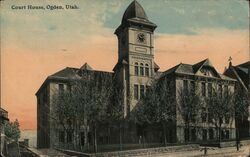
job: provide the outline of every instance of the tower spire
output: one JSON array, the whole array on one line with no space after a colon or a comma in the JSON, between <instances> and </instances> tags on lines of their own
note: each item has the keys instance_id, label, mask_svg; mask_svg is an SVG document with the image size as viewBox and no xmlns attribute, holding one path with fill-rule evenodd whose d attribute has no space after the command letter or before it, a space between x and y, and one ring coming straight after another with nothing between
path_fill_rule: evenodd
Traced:
<instances>
[{"instance_id":1,"label":"tower spire","mask_svg":"<svg viewBox=\"0 0 250 157\"><path fill-rule=\"evenodd\" d=\"M232 65L232 57L230 56L228 60L229 62L229 67L233 66Z\"/></svg>"}]
</instances>

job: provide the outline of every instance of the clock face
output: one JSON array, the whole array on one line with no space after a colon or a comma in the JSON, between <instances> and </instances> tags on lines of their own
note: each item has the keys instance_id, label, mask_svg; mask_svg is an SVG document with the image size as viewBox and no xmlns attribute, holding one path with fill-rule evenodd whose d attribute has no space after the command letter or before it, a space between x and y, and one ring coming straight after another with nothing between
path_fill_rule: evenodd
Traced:
<instances>
[{"instance_id":1,"label":"clock face","mask_svg":"<svg viewBox=\"0 0 250 157\"><path fill-rule=\"evenodd\" d=\"M145 35L146 34L140 33L137 35L137 41L140 43L145 43L146 40Z\"/></svg>"}]
</instances>

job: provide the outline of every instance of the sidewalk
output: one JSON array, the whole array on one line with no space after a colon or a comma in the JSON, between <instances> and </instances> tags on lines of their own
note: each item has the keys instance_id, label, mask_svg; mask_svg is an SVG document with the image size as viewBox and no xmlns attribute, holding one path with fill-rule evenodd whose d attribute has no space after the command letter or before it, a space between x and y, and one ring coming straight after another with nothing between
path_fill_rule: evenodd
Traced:
<instances>
[{"instance_id":1,"label":"sidewalk","mask_svg":"<svg viewBox=\"0 0 250 157\"><path fill-rule=\"evenodd\" d=\"M201 157L205 156L214 157L247 157L249 153L249 146L245 146L240 148L240 151L237 151L235 147L221 148L212 148L215 150L208 150L208 155L204 155L204 151L187 151L171 153L167 153L163 154L148 156L149 157ZM144 156L140 156L138 157L142 157Z\"/></svg>"},{"instance_id":2,"label":"sidewalk","mask_svg":"<svg viewBox=\"0 0 250 157\"><path fill-rule=\"evenodd\" d=\"M40 149L32 148L28 148L30 151L37 155L41 157L71 157L67 155L56 150L52 149Z\"/></svg>"}]
</instances>

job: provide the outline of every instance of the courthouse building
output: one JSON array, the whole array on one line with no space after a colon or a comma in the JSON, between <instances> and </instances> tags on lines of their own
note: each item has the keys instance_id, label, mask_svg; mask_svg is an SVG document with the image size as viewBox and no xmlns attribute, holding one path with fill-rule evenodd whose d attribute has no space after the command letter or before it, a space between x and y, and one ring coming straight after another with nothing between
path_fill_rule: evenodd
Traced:
<instances>
[{"instance_id":1,"label":"courthouse building","mask_svg":"<svg viewBox=\"0 0 250 157\"><path fill-rule=\"evenodd\" d=\"M112 77L118 82L123 90L122 102L125 119L130 116L131 112L137 104L141 97L154 80L164 79L170 81L174 86L172 90L175 95L179 87L184 86L190 87L195 84L202 89L202 96L205 97L209 94L210 87L219 87L233 91L236 80L221 74L219 74L208 59L205 60L193 65L189 64L180 64L163 72L159 72L159 67L154 60L155 53L154 40L155 39L154 32L157 26L149 20L142 6L137 1L133 1L126 10L122 18L121 25L114 31L118 38L118 59L117 63L114 67L113 72L105 72L93 70L88 64L84 64L81 68L70 68L68 67L48 77L37 92L37 130L38 135L37 137L38 147L53 147L58 145L59 139L59 132L55 124L52 123L51 115L53 111L53 107L51 105L52 94L57 91L67 88L70 80L81 77L81 71ZM214 127L205 119L199 125L200 131L191 131L193 136L197 136L193 139L201 140L206 139L214 139L216 135L215 134ZM185 130L184 131L182 121L176 120L174 126L168 135L169 142L184 142ZM131 133L125 134L125 142L130 143L138 143L139 135L136 127L132 126L126 126ZM235 127L234 120L232 117L230 125L225 124L223 129L225 133L225 138L231 139L235 138ZM160 136L153 138L155 142L161 142ZM72 142L72 138L67 138L66 140L71 140L68 142ZM157 129L152 130L157 131Z\"/></svg>"}]
</instances>

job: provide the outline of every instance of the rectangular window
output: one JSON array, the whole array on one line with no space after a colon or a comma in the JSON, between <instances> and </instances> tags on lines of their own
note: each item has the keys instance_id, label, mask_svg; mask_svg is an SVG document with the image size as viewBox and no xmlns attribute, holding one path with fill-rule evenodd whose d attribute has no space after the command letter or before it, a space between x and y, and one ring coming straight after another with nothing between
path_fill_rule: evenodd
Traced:
<instances>
[{"instance_id":1,"label":"rectangular window","mask_svg":"<svg viewBox=\"0 0 250 157\"><path fill-rule=\"evenodd\" d=\"M208 113L208 122L211 123L213 122L212 115L211 113Z\"/></svg>"},{"instance_id":2,"label":"rectangular window","mask_svg":"<svg viewBox=\"0 0 250 157\"><path fill-rule=\"evenodd\" d=\"M145 75L148 76L149 76L149 68L147 66L145 69Z\"/></svg>"},{"instance_id":3,"label":"rectangular window","mask_svg":"<svg viewBox=\"0 0 250 157\"><path fill-rule=\"evenodd\" d=\"M228 86L226 84L224 87L224 96L227 97L228 95L229 90L228 92Z\"/></svg>"},{"instance_id":4,"label":"rectangular window","mask_svg":"<svg viewBox=\"0 0 250 157\"><path fill-rule=\"evenodd\" d=\"M207 131L208 130L204 129L202 131L202 136L204 141L208 140L207 139Z\"/></svg>"},{"instance_id":5,"label":"rectangular window","mask_svg":"<svg viewBox=\"0 0 250 157\"><path fill-rule=\"evenodd\" d=\"M219 97L223 98L222 97L222 85L219 85L218 87L218 91Z\"/></svg>"},{"instance_id":6,"label":"rectangular window","mask_svg":"<svg viewBox=\"0 0 250 157\"><path fill-rule=\"evenodd\" d=\"M140 70L140 75L143 76L144 76L144 69L141 65Z\"/></svg>"},{"instance_id":7,"label":"rectangular window","mask_svg":"<svg viewBox=\"0 0 250 157\"><path fill-rule=\"evenodd\" d=\"M225 116L225 123L228 124L229 124L230 120L230 117L229 116Z\"/></svg>"},{"instance_id":8,"label":"rectangular window","mask_svg":"<svg viewBox=\"0 0 250 157\"><path fill-rule=\"evenodd\" d=\"M193 81L189 82L191 83L191 88L190 86L191 90L190 88L192 94L194 95L195 93L195 82Z\"/></svg>"},{"instance_id":9,"label":"rectangular window","mask_svg":"<svg viewBox=\"0 0 250 157\"><path fill-rule=\"evenodd\" d=\"M191 132L191 139L192 141L196 141L196 129L192 129Z\"/></svg>"},{"instance_id":10,"label":"rectangular window","mask_svg":"<svg viewBox=\"0 0 250 157\"><path fill-rule=\"evenodd\" d=\"M205 82L203 82L201 83L202 87L201 89L202 91L202 96L206 96L206 86Z\"/></svg>"},{"instance_id":11,"label":"rectangular window","mask_svg":"<svg viewBox=\"0 0 250 157\"><path fill-rule=\"evenodd\" d=\"M186 142L189 141L189 129L185 128L184 133L185 140Z\"/></svg>"},{"instance_id":12,"label":"rectangular window","mask_svg":"<svg viewBox=\"0 0 250 157\"><path fill-rule=\"evenodd\" d=\"M135 75L138 76L139 74L139 68L136 64L135 69Z\"/></svg>"},{"instance_id":13,"label":"rectangular window","mask_svg":"<svg viewBox=\"0 0 250 157\"><path fill-rule=\"evenodd\" d=\"M139 89L138 85L134 85L134 99L138 100L139 98Z\"/></svg>"},{"instance_id":14,"label":"rectangular window","mask_svg":"<svg viewBox=\"0 0 250 157\"><path fill-rule=\"evenodd\" d=\"M67 133L67 142L70 143L72 142L72 133L73 132L69 131Z\"/></svg>"},{"instance_id":15,"label":"rectangular window","mask_svg":"<svg viewBox=\"0 0 250 157\"><path fill-rule=\"evenodd\" d=\"M60 142L64 143L65 141L65 135L64 131L60 131L59 134L59 142Z\"/></svg>"},{"instance_id":16,"label":"rectangular window","mask_svg":"<svg viewBox=\"0 0 250 157\"><path fill-rule=\"evenodd\" d=\"M64 90L64 84L58 84L59 88L59 94L63 94Z\"/></svg>"},{"instance_id":17,"label":"rectangular window","mask_svg":"<svg viewBox=\"0 0 250 157\"><path fill-rule=\"evenodd\" d=\"M84 132L80 132L81 144L83 147L85 143L85 133Z\"/></svg>"},{"instance_id":18,"label":"rectangular window","mask_svg":"<svg viewBox=\"0 0 250 157\"><path fill-rule=\"evenodd\" d=\"M208 97L211 97L212 95L212 83L208 83Z\"/></svg>"},{"instance_id":19,"label":"rectangular window","mask_svg":"<svg viewBox=\"0 0 250 157\"><path fill-rule=\"evenodd\" d=\"M145 89L144 85L140 85L140 98L143 98L144 96Z\"/></svg>"},{"instance_id":20,"label":"rectangular window","mask_svg":"<svg viewBox=\"0 0 250 157\"><path fill-rule=\"evenodd\" d=\"M214 139L214 133L213 129L209 129L209 138L210 140Z\"/></svg>"},{"instance_id":21,"label":"rectangular window","mask_svg":"<svg viewBox=\"0 0 250 157\"><path fill-rule=\"evenodd\" d=\"M201 114L202 121L203 123L207 122L207 112L205 107L202 108L202 114L201 112L202 116Z\"/></svg>"},{"instance_id":22,"label":"rectangular window","mask_svg":"<svg viewBox=\"0 0 250 157\"><path fill-rule=\"evenodd\" d=\"M229 139L230 135L229 134L229 130L226 130L225 133L225 139Z\"/></svg>"},{"instance_id":23,"label":"rectangular window","mask_svg":"<svg viewBox=\"0 0 250 157\"><path fill-rule=\"evenodd\" d=\"M183 80L183 84L184 92L187 92L188 90L188 80Z\"/></svg>"}]
</instances>

